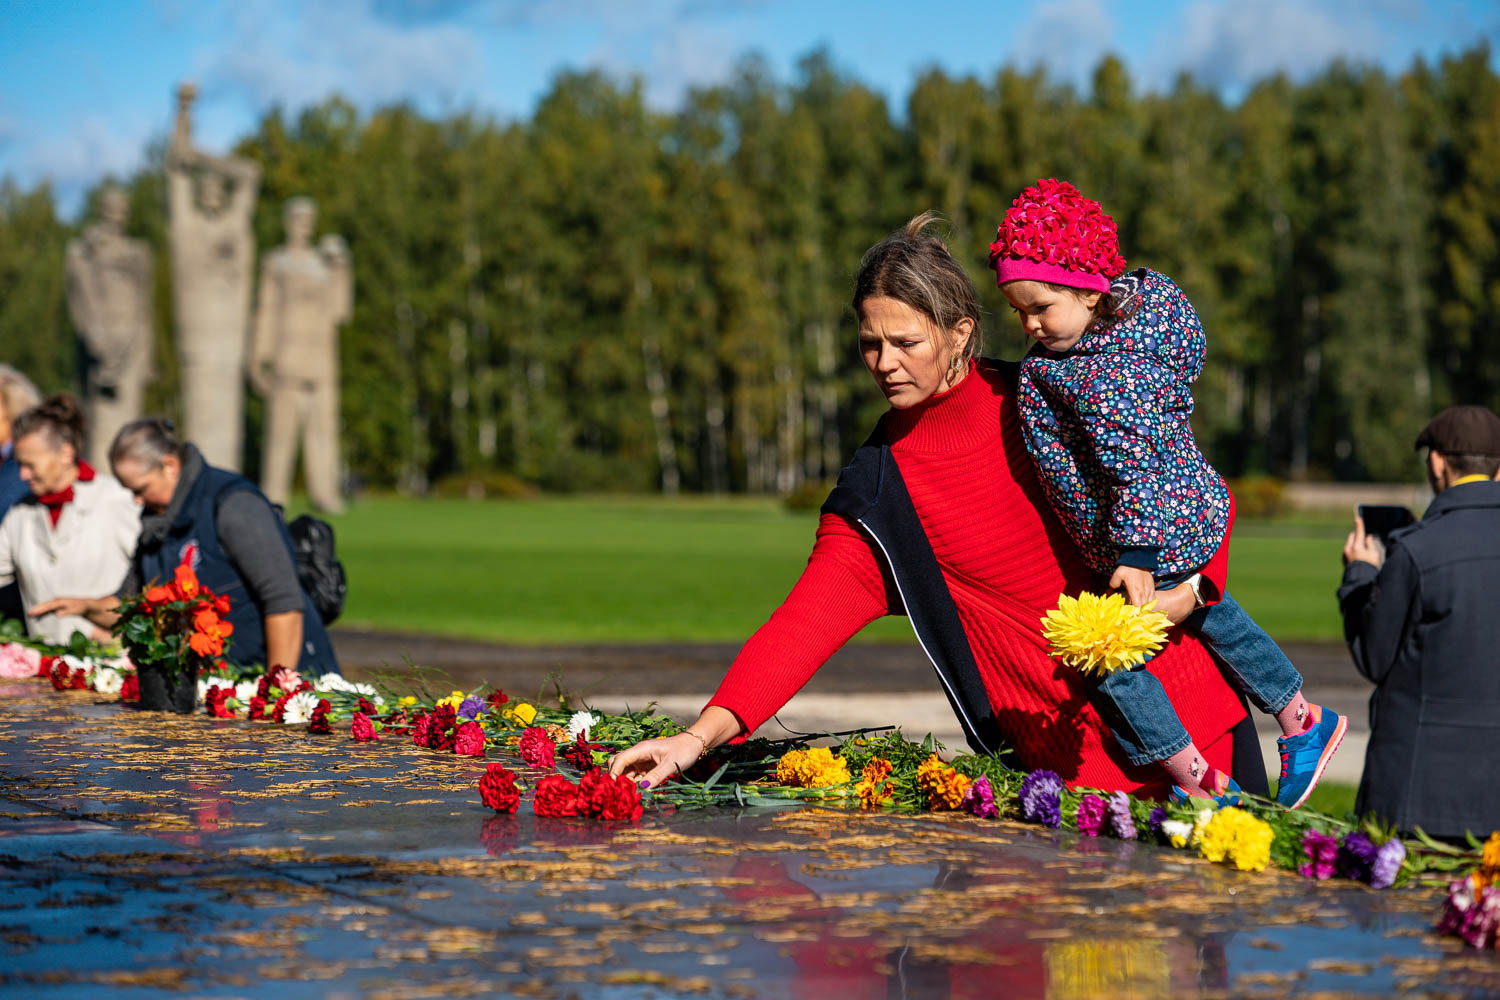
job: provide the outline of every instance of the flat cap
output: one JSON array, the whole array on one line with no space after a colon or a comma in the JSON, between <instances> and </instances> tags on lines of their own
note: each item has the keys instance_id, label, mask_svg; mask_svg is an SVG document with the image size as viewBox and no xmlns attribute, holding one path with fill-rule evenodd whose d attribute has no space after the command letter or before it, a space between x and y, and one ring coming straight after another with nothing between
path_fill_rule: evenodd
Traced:
<instances>
[{"instance_id":1,"label":"flat cap","mask_svg":"<svg viewBox=\"0 0 1500 1000\"><path fill-rule=\"evenodd\" d=\"M1426 447L1443 454L1476 454L1500 456L1500 417L1484 406L1462 405L1448 408L1436 415L1418 436L1415 443L1417 450Z\"/></svg>"}]
</instances>

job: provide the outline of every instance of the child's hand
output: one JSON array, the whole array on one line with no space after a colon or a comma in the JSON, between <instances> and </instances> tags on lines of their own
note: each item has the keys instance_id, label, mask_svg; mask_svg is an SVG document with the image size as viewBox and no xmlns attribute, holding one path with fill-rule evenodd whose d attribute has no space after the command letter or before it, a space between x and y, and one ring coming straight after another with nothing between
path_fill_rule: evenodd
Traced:
<instances>
[{"instance_id":1,"label":"child's hand","mask_svg":"<svg viewBox=\"0 0 1500 1000\"><path fill-rule=\"evenodd\" d=\"M1142 606L1154 599L1156 591L1153 574L1146 570L1122 565L1117 567L1109 582L1110 589L1123 589L1128 603L1137 606Z\"/></svg>"}]
</instances>

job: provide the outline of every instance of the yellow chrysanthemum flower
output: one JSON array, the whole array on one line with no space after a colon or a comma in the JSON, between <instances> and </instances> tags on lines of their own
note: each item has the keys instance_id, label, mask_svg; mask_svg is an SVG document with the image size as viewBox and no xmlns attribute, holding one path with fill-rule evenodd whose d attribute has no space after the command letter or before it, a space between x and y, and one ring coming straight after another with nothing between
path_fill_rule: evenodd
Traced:
<instances>
[{"instance_id":1,"label":"yellow chrysanthemum flower","mask_svg":"<svg viewBox=\"0 0 1500 1000\"><path fill-rule=\"evenodd\" d=\"M1139 607L1129 604L1121 594L1096 595L1085 591L1077 598L1061 594L1058 607L1042 617L1043 636L1051 643L1051 652L1063 662L1085 673L1106 674L1139 666L1165 643L1170 620L1155 608L1155 601Z\"/></svg>"},{"instance_id":2,"label":"yellow chrysanthemum flower","mask_svg":"<svg viewBox=\"0 0 1500 1000\"><path fill-rule=\"evenodd\" d=\"M402 707L409 707L417 705L418 699L414 696L404 696L398 699L398 705Z\"/></svg>"},{"instance_id":3,"label":"yellow chrysanthemum flower","mask_svg":"<svg viewBox=\"0 0 1500 1000\"><path fill-rule=\"evenodd\" d=\"M1500 885L1500 830L1492 833L1483 846L1481 858L1481 873L1493 884Z\"/></svg>"},{"instance_id":4,"label":"yellow chrysanthemum flower","mask_svg":"<svg viewBox=\"0 0 1500 1000\"><path fill-rule=\"evenodd\" d=\"M829 748L821 747L802 750L796 749L789 751L778 761L776 775L778 783L794 787L817 788L841 785L851 781L847 763L842 757L834 756Z\"/></svg>"},{"instance_id":5,"label":"yellow chrysanthemum flower","mask_svg":"<svg viewBox=\"0 0 1500 1000\"><path fill-rule=\"evenodd\" d=\"M1217 863L1228 862L1241 871L1261 871L1268 865L1274 832L1268 824L1246 811L1230 806L1215 812L1202 829L1199 846L1202 857Z\"/></svg>"},{"instance_id":6,"label":"yellow chrysanthemum flower","mask_svg":"<svg viewBox=\"0 0 1500 1000\"><path fill-rule=\"evenodd\" d=\"M507 707L504 712L504 716L523 726L530 726L535 719L537 712L536 708L528 703L519 702Z\"/></svg>"},{"instance_id":7,"label":"yellow chrysanthemum flower","mask_svg":"<svg viewBox=\"0 0 1500 1000\"><path fill-rule=\"evenodd\" d=\"M894 790L884 784L893 769L892 764L887 759L877 757L872 759L863 770L860 782L855 787L862 809L869 810L880 808L894 797Z\"/></svg>"},{"instance_id":8,"label":"yellow chrysanthemum flower","mask_svg":"<svg viewBox=\"0 0 1500 1000\"><path fill-rule=\"evenodd\" d=\"M944 810L958 810L973 780L959 773L947 765L934 753L919 766L917 774L918 787L927 793L929 808L935 811Z\"/></svg>"}]
</instances>

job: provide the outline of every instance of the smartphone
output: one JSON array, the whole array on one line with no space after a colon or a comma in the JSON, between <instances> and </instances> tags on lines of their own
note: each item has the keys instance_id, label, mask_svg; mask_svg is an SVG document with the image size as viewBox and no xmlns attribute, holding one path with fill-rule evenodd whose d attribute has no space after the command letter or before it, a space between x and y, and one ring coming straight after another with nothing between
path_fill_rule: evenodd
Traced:
<instances>
[{"instance_id":1,"label":"smartphone","mask_svg":"<svg viewBox=\"0 0 1500 1000\"><path fill-rule=\"evenodd\" d=\"M1363 522L1367 535L1378 538L1382 544L1388 544L1390 534L1395 530L1414 523L1416 519L1410 510L1403 506L1393 505L1359 504L1356 508L1356 514Z\"/></svg>"}]
</instances>

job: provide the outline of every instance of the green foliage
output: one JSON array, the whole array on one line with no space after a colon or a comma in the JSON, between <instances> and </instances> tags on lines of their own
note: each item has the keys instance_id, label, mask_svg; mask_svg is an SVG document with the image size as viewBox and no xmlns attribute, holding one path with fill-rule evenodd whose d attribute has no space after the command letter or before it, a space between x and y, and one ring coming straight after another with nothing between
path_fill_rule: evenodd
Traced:
<instances>
[{"instance_id":1,"label":"green foliage","mask_svg":"<svg viewBox=\"0 0 1500 1000\"><path fill-rule=\"evenodd\" d=\"M855 351L848 280L864 248L920 211L935 207L949 220L953 250L980 288L990 355L1015 358L1026 348L985 264L990 237L1014 194L1041 175L1071 178L1119 220L1125 257L1173 275L1195 304L1209 333L1209 361L1196 390L1199 443L1226 474L1417 480L1408 442L1433 411L1452 402L1500 404L1500 82L1482 46L1399 75L1337 63L1304 82L1268 77L1232 106L1185 76L1164 93L1140 93L1117 58L1102 60L1085 92L1006 67L989 79L924 72L899 113L817 51L779 82L757 58L743 60L722 84L694 90L672 114L649 109L638 85L594 73L560 73L529 119L504 123L465 112L431 119L402 104L363 114L337 96L291 116L274 109L236 147L265 168L254 233L262 252L282 241L281 207L294 194L318 199L321 230L343 234L353 251L357 305L341 343L343 453L358 483L424 495L435 482L489 485L497 473L556 492L745 492L806 497L835 473L884 407ZM46 186L25 192L0 182L0 354L50 391L79 385L77 345L64 310L63 247L95 210L74 226L57 218ZM131 231L157 250L157 377L147 399L168 416L178 409L160 148L152 148L145 170L129 180ZM255 466L260 402L251 399L249 465Z\"/></svg>"}]
</instances>

